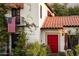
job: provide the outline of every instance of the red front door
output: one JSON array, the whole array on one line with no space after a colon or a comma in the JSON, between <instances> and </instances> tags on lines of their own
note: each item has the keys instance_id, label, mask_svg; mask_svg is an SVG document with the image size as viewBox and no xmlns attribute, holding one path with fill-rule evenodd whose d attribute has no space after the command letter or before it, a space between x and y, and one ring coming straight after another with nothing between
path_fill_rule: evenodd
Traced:
<instances>
[{"instance_id":1,"label":"red front door","mask_svg":"<svg viewBox=\"0 0 79 59\"><path fill-rule=\"evenodd\" d=\"M48 37L48 45L52 52L53 53L58 53L58 35L48 35L47 39Z\"/></svg>"}]
</instances>

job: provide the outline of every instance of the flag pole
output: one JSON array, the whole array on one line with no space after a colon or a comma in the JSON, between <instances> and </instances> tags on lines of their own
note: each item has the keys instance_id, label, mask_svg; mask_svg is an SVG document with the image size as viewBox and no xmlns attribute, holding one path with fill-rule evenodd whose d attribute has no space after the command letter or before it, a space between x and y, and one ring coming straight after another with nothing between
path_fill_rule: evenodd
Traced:
<instances>
[{"instance_id":1,"label":"flag pole","mask_svg":"<svg viewBox=\"0 0 79 59\"><path fill-rule=\"evenodd\" d=\"M9 39L9 55L11 55L11 49L12 43L10 42L12 42L11 38L11 34L10 32Z\"/></svg>"}]
</instances>

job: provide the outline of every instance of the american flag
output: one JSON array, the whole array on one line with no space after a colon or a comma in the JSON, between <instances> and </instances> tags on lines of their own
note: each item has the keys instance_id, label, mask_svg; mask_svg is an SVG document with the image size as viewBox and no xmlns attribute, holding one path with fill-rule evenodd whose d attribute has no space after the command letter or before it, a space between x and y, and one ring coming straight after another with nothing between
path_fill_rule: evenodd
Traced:
<instances>
[{"instance_id":1,"label":"american flag","mask_svg":"<svg viewBox=\"0 0 79 59\"><path fill-rule=\"evenodd\" d=\"M7 22L8 28L8 32L15 32L16 30L16 17L7 17Z\"/></svg>"}]
</instances>

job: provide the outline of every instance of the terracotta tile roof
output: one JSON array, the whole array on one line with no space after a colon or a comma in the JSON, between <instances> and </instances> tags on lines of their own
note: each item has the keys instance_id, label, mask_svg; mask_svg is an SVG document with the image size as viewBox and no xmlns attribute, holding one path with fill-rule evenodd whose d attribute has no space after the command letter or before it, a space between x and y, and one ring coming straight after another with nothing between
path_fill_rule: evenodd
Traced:
<instances>
[{"instance_id":1,"label":"terracotta tile roof","mask_svg":"<svg viewBox=\"0 0 79 59\"><path fill-rule=\"evenodd\" d=\"M17 9L18 8L23 9L24 8L24 4L22 3L5 3L5 6L11 8L16 8Z\"/></svg>"},{"instance_id":2,"label":"terracotta tile roof","mask_svg":"<svg viewBox=\"0 0 79 59\"><path fill-rule=\"evenodd\" d=\"M79 16L55 16L53 17L47 17L42 27L43 28L63 28L65 26L72 26L70 27L74 26L77 27L75 26L79 26Z\"/></svg>"}]
</instances>

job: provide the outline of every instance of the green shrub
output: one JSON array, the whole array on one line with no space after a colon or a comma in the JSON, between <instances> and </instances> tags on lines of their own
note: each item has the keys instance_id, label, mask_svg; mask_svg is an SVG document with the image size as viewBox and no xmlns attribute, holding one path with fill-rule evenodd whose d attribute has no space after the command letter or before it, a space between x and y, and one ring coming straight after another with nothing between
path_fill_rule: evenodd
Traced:
<instances>
[{"instance_id":1,"label":"green shrub","mask_svg":"<svg viewBox=\"0 0 79 59\"><path fill-rule=\"evenodd\" d=\"M12 48L12 55L21 56L25 55L25 48L26 42L27 38L26 40L26 35L24 31L21 31L19 37L18 36L18 41L16 47L14 48Z\"/></svg>"},{"instance_id":2,"label":"green shrub","mask_svg":"<svg viewBox=\"0 0 79 59\"><path fill-rule=\"evenodd\" d=\"M77 56L79 55L79 44L75 46L74 50L68 51L67 52L68 56L74 56L74 52L76 57Z\"/></svg>"},{"instance_id":3,"label":"green shrub","mask_svg":"<svg viewBox=\"0 0 79 59\"><path fill-rule=\"evenodd\" d=\"M52 53L50 48L48 46L47 49L47 54L48 56L52 56Z\"/></svg>"},{"instance_id":4,"label":"green shrub","mask_svg":"<svg viewBox=\"0 0 79 59\"><path fill-rule=\"evenodd\" d=\"M39 52L38 55L41 56L46 56L47 54L46 47L41 47Z\"/></svg>"},{"instance_id":5,"label":"green shrub","mask_svg":"<svg viewBox=\"0 0 79 59\"><path fill-rule=\"evenodd\" d=\"M66 52L58 52L57 56L66 56L65 53Z\"/></svg>"},{"instance_id":6,"label":"green shrub","mask_svg":"<svg viewBox=\"0 0 79 59\"><path fill-rule=\"evenodd\" d=\"M67 51L67 55L70 56L74 56L72 49L71 51Z\"/></svg>"},{"instance_id":7,"label":"green shrub","mask_svg":"<svg viewBox=\"0 0 79 59\"><path fill-rule=\"evenodd\" d=\"M79 44L75 46L76 55L79 55Z\"/></svg>"},{"instance_id":8,"label":"green shrub","mask_svg":"<svg viewBox=\"0 0 79 59\"><path fill-rule=\"evenodd\" d=\"M24 56L25 54L25 50L24 50L21 48L15 47L17 48L12 49L12 53L13 51L12 55L15 56Z\"/></svg>"},{"instance_id":9,"label":"green shrub","mask_svg":"<svg viewBox=\"0 0 79 59\"><path fill-rule=\"evenodd\" d=\"M0 48L0 53L4 53L5 49L6 48Z\"/></svg>"},{"instance_id":10,"label":"green shrub","mask_svg":"<svg viewBox=\"0 0 79 59\"><path fill-rule=\"evenodd\" d=\"M40 42L34 42L36 43L31 43L27 44L26 53L27 56L42 56L46 55L46 48L42 47L41 46L39 43Z\"/></svg>"},{"instance_id":11,"label":"green shrub","mask_svg":"<svg viewBox=\"0 0 79 59\"><path fill-rule=\"evenodd\" d=\"M26 51L26 55L37 55L40 49L40 45L36 42L34 43L28 43L27 46Z\"/></svg>"}]
</instances>

